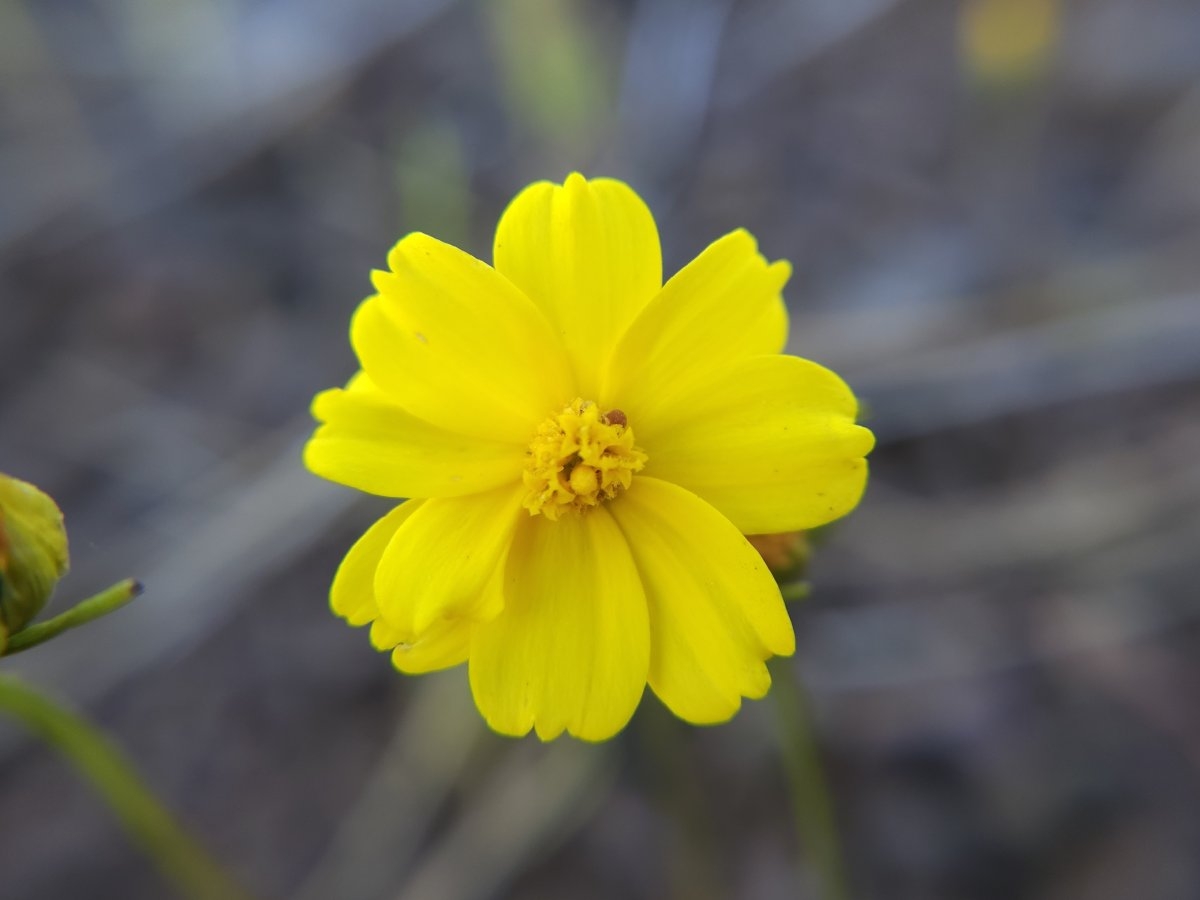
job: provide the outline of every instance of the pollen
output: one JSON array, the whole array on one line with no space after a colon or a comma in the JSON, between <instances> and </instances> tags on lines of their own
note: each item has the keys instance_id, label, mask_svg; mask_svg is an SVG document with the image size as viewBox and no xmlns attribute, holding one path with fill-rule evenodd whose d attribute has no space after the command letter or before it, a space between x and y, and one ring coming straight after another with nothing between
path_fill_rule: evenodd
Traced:
<instances>
[{"instance_id":1,"label":"pollen","mask_svg":"<svg viewBox=\"0 0 1200 900\"><path fill-rule=\"evenodd\" d=\"M624 413L616 408L603 413L595 402L577 399L561 411L542 422L529 446L523 480L527 490L522 504L532 516L540 514L553 521L568 511L583 512L615 497L630 486L633 474L643 468L647 459L646 454L636 447L633 432Z\"/></svg>"}]
</instances>

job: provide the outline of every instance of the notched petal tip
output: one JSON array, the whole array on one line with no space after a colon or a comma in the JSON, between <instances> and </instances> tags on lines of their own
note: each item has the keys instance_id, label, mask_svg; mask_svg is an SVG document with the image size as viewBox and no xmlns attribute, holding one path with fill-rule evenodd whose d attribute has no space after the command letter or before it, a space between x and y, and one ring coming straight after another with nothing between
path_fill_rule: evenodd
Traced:
<instances>
[{"instance_id":1,"label":"notched petal tip","mask_svg":"<svg viewBox=\"0 0 1200 900\"><path fill-rule=\"evenodd\" d=\"M518 739L526 737L532 732L541 743L550 743L566 735L583 742L597 744L611 740L623 731L628 726L633 714L624 722L615 728L610 725L599 727L586 723L564 722L559 719L550 720L531 715L525 718L514 720L507 720L498 716L490 716L480 708L480 713L490 729L502 736ZM713 720L712 724L722 721L728 721L737 710L736 706L729 715L719 720Z\"/></svg>"},{"instance_id":2,"label":"notched petal tip","mask_svg":"<svg viewBox=\"0 0 1200 900\"><path fill-rule=\"evenodd\" d=\"M723 251L728 252L732 251L742 254L747 264L753 268L766 273L763 290L781 292L793 274L793 265L786 259L771 260L761 251L757 238L745 228L738 228L713 242L713 245L724 243Z\"/></svg>"},{"instance_id":3,"label":"notched petal tip","mask_svg":"<svg viewBox=\"0 0 1200 900\"><path fill-rule=\"evenodd\" d=\"M691 708L683 706L677 703L671 704L664 703L672 713L690 724L698 726L714 726L728 723L740 712L742 705L742 695L736 695L723 702L711 701L703 706Z\"/></svg>"},{"instance_id":4,"label":"notched petal tip","mask_svg":"<svg viewBox=\"0 0 1200 900\"><path fill-rule=\"evenodd\" d=\"M324 424L337 417L339 412L346 408L346 403L372 395L381 398L385 396L370 380L365 372L359 371L348 380L344 387L336 387L323 390L315 395L310 405L310 413L315 421Z\"/></svg>"},{"instance_id":5,"label":"notched petal tip","mask_svg":"<svg viewBox=\"0 0 1200 900\"><path fill-rule=\"evenodd\" d=\"M415 254L431 252L431 245L446 246L443 242L423 232L413 231L400 238L388 252L386 259L390 273L377 270L372 270L372 281L377 273L385 275L396 272L404 267L411 256Z\"/></svg>"},{"instance_id":6,"label":"notched petal tip","mask_svg":"<svg viewBox=\"0 0 1200 900\"><path fill-rule=\"evenodd\" d=\"M876 445L876 438L873 432L865 426L856 423L851 428L850 432L852 436L848 441L848 445L852 452L864 458L870 454Z\"/></svg>"},{"instance_id":7,"label":"notched petal tip","mask_svg":"<svg viewBox=\"0 0 1200 900\"><path fill-rule=\"evenodd\" d=\"M776 290L781 292L793 274L793 267L790 261L781 259L768 264L768 271L778 282Z\"/></svg>"},{"instance_id":8,"label":"notched petal tip","mask_svg":"<svg viewBox=\"0 0 1200 900\"><path fill-rule=\"evenodd\" d=\"M416 635L406 635L392 648L391 662L398 671L407 674L422 674L452 667L467 662L474 623L468 619L444 618L434 623L429 629Z\"/></svg>"},{"instance_id":9,"label":"notched petal tip","mask_svg":"<svg viewBox=\"0 0 1200 900\"><path fill-rule=\"evenodd\" d=\"M672 712L691 724L704 727L726 724L736 717L744 705L743 700L757 701L766 697L772 684L771 677L765 663L759 665L743 685L740 694L722 695L716 690L702 702L696 703L694 697L692 705L678 705L678 698L674 698L675 705L664 703ZM786 653L777 653L774 655L790 656L790 651Z\"/></svg>"},{"instance_id":10,"label":"notched petal tip","mask_svg":"<svg viewBox=\"0 0 1200 900\"><path fill-rule=\"evenodd\" d=\"M364 607L346 614L344 614L337 608L331 602L330 606L335 615L344 620L348 626L356 628L363 627L371 624L376 621L377 611L372 608Z\"/></svg>"},{"instance_id":11,"label":"notched petal tip","mask_svg":"<svg viewBox=\"0 0 1200 900\"><path fill-rule=\"evenodd\" d=\"M330 388L317 393L310 404L310 414L314 420L321 424L327 422L331 414L331 410L336 404L340 396L343 392L343 388Z\"/></svg>"},{"instance_id":12,"label":"notched petal tip","mask_svg":"<svg viewBox=\"0 0 1200 900\"><path fill-rule=\"evenodd\" d=\"M381 295L394 287L396 279L394 273L388 270L372 269L369 274L369 278L372 285L376 292L374 296Z\"/></svg>"},{"instance_id":13,"label":"notched petal tip","mask_svg":"<svg viewBox=\"0 0 1200 900\"><path fill-rule=\"evenodd\" d=\"M371 622L369 638L372 647L379 652L389 652L400 643L403 638L401 631L385 619L381 618L374 618Z\"/></svg>"},{"instance_id":14,"label":"notched petal tip","mask_svg":"<svg viewBox=\"0 0 1200 900\"><path fill-rule=\"evenodd\" d=\"M730 249L738 250L738 252L758 254L758 243L756 237L744 227L739 227L723 235L712 242L709 246L724 244Z\"/></svg>"},{"instance_id":15,"label":"notched petal tip","mask_svg":"<svg viewBox=\"0 0 1200 900\"><path fill-rule=\"evenodd\" d=\"M562 735L565 729L561 723L545 723L539 719L535 719L533 729L537 737L541 742L546 743L550 742Z\"/></svg>"},{"instance_id":16,"label":"notched petal tip","mask_svg":"<svg viewBox=\"0 0 1200 900\"><path fill-rule=\"evenodd\" d=\"M794 655L796 648L795 631L789 614L785 623L769 633L764 631L760 636L771 656L790 657ZM763 695L770 686L769 674L767 674ZM763 673L767 672L764 664ZM746 696L755 696L748 693Z\"/></svg>"},{"instance_id":17,"label":"notched petal tip","mask_svg":"<svg viewBox=\"0 0 1200 900\"><path fill-rule=\"evenodd\" d=\"M765 662L761 668L761 682L759 688L756 692L748 693L745 698L752 700L760 700L767 696L773 684L773 680L768 667ZM785 653L778 653L777 656L787 658L793 655L794 649L794 642L793 640L792 651Z\"/></svg>"},{"instance_id":18,"label":"notched petal tip","mask_svg":"<svg viewBox=\"0 0 1200 900\"><path fill-rule=\"evenodd\" d=\"M338 477L339 471L336 455L331 453L327 452L327 442L330 436L331 427L327 424L320 424L303 446L301 452L301 460L303 465L308 472L324 480L336 483L342 483Z\"/></svg>"},{"instance_id":19,"label":"notched petal tip","mask_svg":"<svg viewBox=\"0 0 1200 900\"><path fill-rule=\"evenodd\" d=\"M793 265L786 259L771 260L761 251L756 237L745 228L737 228L711 242L704 252L712 248L719 252L727 254L737 254L748 263L766 270L772 278L768 284L776 290L782 290L793 273Z\"/></svg>"},{"instance_id":20,"label":"notched petal tip","mask_svg":"<svg viewBox=\"0 0 1200 900\"><path fill-rule=\"evenodd\" d=\"M518 739L526 737L534 728L534 722L532 717L514 722L498 715L492 714L480 707L477 700L477 710L488 726L495 733L503 737Z\"/></svg>"}]
</instances>

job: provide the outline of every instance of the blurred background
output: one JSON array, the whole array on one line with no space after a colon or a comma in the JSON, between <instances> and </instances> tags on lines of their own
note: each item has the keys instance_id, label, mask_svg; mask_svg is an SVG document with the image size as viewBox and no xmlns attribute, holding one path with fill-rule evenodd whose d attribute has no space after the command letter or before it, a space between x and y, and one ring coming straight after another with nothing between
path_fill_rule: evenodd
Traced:
<instances>
[{"instance_id":1,"label":"blurred background","mask_svg":"<svg viewBox=\"0 0 1200 900\"><path fill-rule=\"evenodd\" d=\"M800 648L787 665L808 689L853 897L898 900L1193 898L1200 896L1200 334L1200 5L1193 0L339 0L0 0L0 468L52 492L66 513L75 564L51 611L125 576L141 577L148 592L130 608L1 665L79 705L110 732L172 809L257 896L306 900L545 898L818 898L811 847L800 848L781 759L777 702L748 703L731 725L699 730L674 721L649 694L628 730L605 746L498 739L479 724L462 671L409 680L327 610L327 585L346 548L389 504L315 480L299 464L310 396L353 373L347 321L391 243L418 228L486 257L501 208L525 183L578 170L627 179L655 211L670 273L730 228L749 227L768 256L793 261L791 350L836 368L858 390L879 441L863 506L817 539L811 598L792 604ZM8 723L0 723L0 895L6 898L162 898L173 894L71 769Z\"/></svg>"}]
</instances>

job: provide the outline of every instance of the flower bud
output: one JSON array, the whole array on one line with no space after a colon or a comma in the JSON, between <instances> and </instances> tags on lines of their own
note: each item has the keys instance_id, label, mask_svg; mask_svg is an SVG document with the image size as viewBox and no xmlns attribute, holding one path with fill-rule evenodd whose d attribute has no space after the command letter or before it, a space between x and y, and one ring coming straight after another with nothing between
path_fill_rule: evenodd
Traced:
<instances>
[{"instance_id":1,"label":"flower bud","mask_svg":"<svg viewBox=\"0 0 1200 900\"><path fill-rule=\"evenodd\" d=\"M805 532L789 532L776 534L754 534L746 537L763 558L770 570L778 577L793 577L802 575L807 565L810 553L809 544Z\"/></svg>"},{"instance_id":2,"label":"flower bud","mask_svg":"<svg viewBox=\"0 0 1200 900\"><path fill-rule=\"evenodd\" d=\"M43 607L68 567L68 544L61 511L52 499L32 485L0 473L0 652L9 635L20 630L32 620Z\"/></svg>"}]
</instances>

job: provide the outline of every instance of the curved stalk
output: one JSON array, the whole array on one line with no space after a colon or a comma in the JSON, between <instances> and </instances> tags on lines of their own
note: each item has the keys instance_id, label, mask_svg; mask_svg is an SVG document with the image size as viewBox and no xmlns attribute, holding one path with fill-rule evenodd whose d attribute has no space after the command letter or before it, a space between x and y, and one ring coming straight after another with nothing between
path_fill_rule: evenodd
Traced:
<instances>
[{"instance_id":1,"label":"curved stalk","mask_svg":"<svg viewBox=\"0 0 1200 900\"><path fill-rule=\"evenodd\" d=\"M183 896L197 900L249 900L249 895L233 883L199 846L194 842L147 788L123 754L102 734L77 714L61 707L11 675L0 675L0 713L11 715L60 753L105 801L129 834L153 860L163 875L172 882Z\"/></svg>"},{"instance_id":2,"label":"curved stalk","mask_svg":"<svg viewBox=\"0 0 1200 900\"><path fill-rule=\"evenodd\" d=\"M12 655L49 640L68 630L77 627L116 610L142 593L142 585L133 579L126 579L79 603L70 609L48 620L31 625L9 636L7 645L0 649L0 655Z\"/></svg>"}]
</instances>

